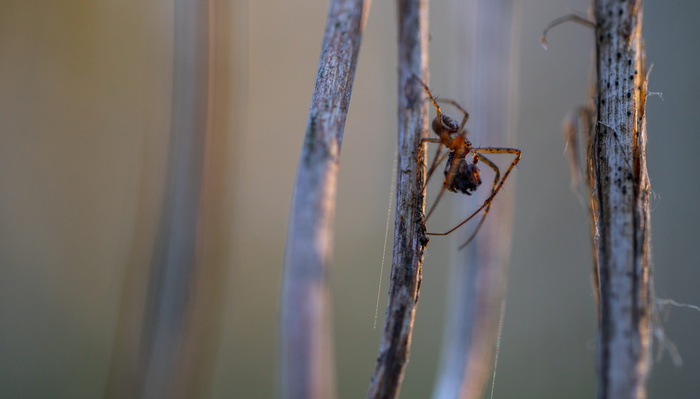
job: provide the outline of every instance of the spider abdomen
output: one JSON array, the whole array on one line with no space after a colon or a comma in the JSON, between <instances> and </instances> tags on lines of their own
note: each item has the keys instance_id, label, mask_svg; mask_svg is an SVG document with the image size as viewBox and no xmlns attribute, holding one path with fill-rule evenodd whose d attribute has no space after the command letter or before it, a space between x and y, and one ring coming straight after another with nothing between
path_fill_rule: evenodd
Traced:
<instances>
[{"instance_id":1,"label":"spider abdomen","mask_svg":"<svg viewBox=\"0 0 700 399\"><path fill-rule=\"evenodd\" d=\"M446 188L452 192L460 192L470 196L481 184L481 180L479 174L480 170L475 164L469 162L463 158L458 161L453 170L453 176L450 180L450 171L453 161L454 151L449 154L449 155L444 174L446 178L445 180Z\"/></svg>"}]
</instances>

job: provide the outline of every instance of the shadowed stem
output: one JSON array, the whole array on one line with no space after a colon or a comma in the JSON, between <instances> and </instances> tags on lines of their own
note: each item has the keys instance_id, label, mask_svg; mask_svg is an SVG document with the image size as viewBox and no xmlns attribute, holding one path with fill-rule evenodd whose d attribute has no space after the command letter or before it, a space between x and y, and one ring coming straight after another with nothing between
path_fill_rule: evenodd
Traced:
<instances>
[{"instance_id":1,"label":"shadowed stem","mask_svg":"<svg viewBox=\"0 0 700 399\"><path fill-rule=\"evenodd\" d=\"M376 365L367 396L369 398L397 398L408 359L422 270L423 250L427 242L423 220L424 198L421 192L424 183L426 163L424 147L421 143L421 137L428 129L428 104L418 77L425 82L428 60L428 17L427 0L398 0L399 48L399 116L397 188L397 207L394 232L394 245L390 287L384 328Z\"/></svg>"}]
</instances>

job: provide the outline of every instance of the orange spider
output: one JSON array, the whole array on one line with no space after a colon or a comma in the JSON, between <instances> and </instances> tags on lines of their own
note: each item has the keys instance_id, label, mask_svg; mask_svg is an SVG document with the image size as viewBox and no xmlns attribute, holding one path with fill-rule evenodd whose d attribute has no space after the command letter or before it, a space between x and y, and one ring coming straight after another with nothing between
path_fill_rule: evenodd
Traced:
<instances>
[{"instance_id":1,"label":"orange spider","mask_svg":"<svg viewBox=\"0 0 700 399\"><path fill-rule=\"evenodd\" d=\"M471 242L483 224L492 204L493 199L500 190L511 171L517 164L521 157L520 149L501 147L473 147L471 143L467 138L467 132L464 128L469 117L469 113L453 100L439 100L442 102L450 104L462 112L463 116L460 124L452 117L442 112L437 100L432 94L426 84L418 79L425 90L436 110L436 116L432 122L432 130L439 138L425 138L421 140L421 144L427 142L440 144L426 176L425 189L429 180L440 162L447 158L444 174L445 176L442 188L426 217L426 221L435 209L445 191L458 192L470 195L477 190L481 183L477 164L481 161L494 170L495 176L490 195L478 209L457 225L444 233L426 233L430 235L448 235L469 221L483 210L483 215L478 225L467 241L458 248L461 249ZM501 178L499 168L483 154L514 154L515 158ZM448 149L450 153L440 156L443 146ZM466 159L472 153L471 161Z\"/></svg>"}]
</instances>

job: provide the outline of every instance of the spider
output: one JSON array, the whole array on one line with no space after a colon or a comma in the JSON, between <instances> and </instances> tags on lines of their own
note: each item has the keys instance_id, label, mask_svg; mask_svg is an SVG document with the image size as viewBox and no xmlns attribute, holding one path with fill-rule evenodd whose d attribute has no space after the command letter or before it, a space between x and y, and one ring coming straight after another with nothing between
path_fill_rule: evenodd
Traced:
<instances>
[{"instance_id":1,"label":"spider","mask_svg":"<svg viewBox=\"0 0 700 399\"><path fill-rule=\"evenodd\" d=\"M424 193L429 180L439 164L446 158L443 186L426 216L426 221L435 209L445 191L471 195L481 185L480 170L477 165L480 161L488 166L496 173L489 196L478 209L457 225L444 233L426 233L430 235L437 235L444 236L453 232L483 211L483 215L471 236L458 249L462 249L471 242L481 227L491 207L493 199L500 190L511 171L517 164L521 157L520 149L501 147L473 147L471 143L467 138L467 132L464 128L469 117L469 113L453 100L440 100L440 102L451 104L463 114L462 122L458 123L453 117L444 113L428 87L424 82L418 79L436 110L436 116L432 122L432 130L439 138L423 138L420 143L438 143L439 145L427 174L425 184L422 189ZM499 167L483 154L513 154L515 157L501 178ZM450 152L441 156L443 146ZM467 159L471 153L471 160Z\"/></svg>"}]
</instances>

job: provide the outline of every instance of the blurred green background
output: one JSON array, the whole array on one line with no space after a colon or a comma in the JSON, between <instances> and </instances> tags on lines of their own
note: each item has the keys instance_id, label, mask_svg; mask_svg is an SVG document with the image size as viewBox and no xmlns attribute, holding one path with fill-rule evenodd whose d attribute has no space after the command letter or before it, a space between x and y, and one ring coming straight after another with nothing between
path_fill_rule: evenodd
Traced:
<instances>
[{"instance_id":1,"label":"blurred green background","mask_svg":"<svg viewBox=\"0 0 700 399\"><path fill-rule=\"evenodd\" d=\"M173 45L173 4L169 1L52 1L0 1L0 398L93 398L102 396L107 376L127 267L148 267L148 250L159 213L169 135ZM201 344L216 349L212 372L204 381L209 398L269 398L275 394L276 319L288 207L316 72L326 14L326 1L261 0L247 3L218 1L217 22L226 24L230 51L219 61L228 75L215 85L228 94L230 112L214 116L224 121L226 160L219 171L223 253L218 259L224 277L219 338ZM496 398L591 398L594 394L595 312L590 280L592 264L586 211L572 189L560 126L565 113L587 100L593 45L591 30L571 23L551 31L547 52L539 44L540 31L554 18L589 7L586 1L526 0L519 5L515 144L524 156L508 185L516 199L507 309L495 393ZM342 398L364 397L373 368L381 330L373 328L396 133L396 34L394 1L374 1L367 22L342 149L332 276L339 390ZM644 24L648 64L653 64L648 90L664 94L648 98L648 167L652 185L653 254L657 296L700 306L700 262L693 248L700 234L700 183L694 172L700 165L696 150L700 145L700 84L694 72L700 61L700 2L645 1ZM435 237L428 246L411 356L401 398L424 398L430 395L439 352L450 249L449 238ZM673 366L667 354L653 364L649 398L695 398L700 387L700 312L674 307L663 324L684 360L682 368ZM464 69L450 58L458 42L447 2L431 2L431 88L438 94L469 105L449 82ZM387 264L380 303L380 324L386 300Z\"/></svg>"}]
</instances>

